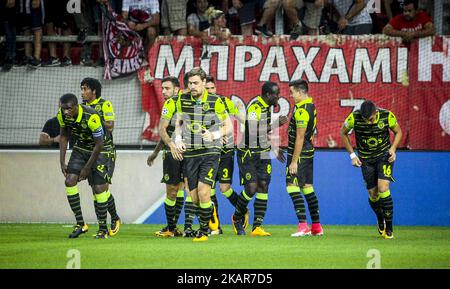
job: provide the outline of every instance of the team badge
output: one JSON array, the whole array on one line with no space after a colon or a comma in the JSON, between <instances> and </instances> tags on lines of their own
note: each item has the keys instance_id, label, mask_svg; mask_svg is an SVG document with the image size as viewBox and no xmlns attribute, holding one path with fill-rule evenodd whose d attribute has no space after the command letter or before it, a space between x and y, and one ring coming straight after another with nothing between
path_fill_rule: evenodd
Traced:
<instances>
[{"instance_id":1,"label":"team badge","mask_svg":"<svg viewBox=\"0 0 450 289\"><path fill-rule=\"evenodd\" d=\"M95 110L99 112L100 110L101 112L101 106L100 105L96 105L95 108Z\"/></svg>"},{"instance_id":2,"label":"team badge","mask_svg":"<svg viewBox=\"0 0 450 289\"><path fill-rule=\"evenodd\" d=\"M382 121L381 120L378 124L378 128L381 129L383 129L385 126L384 122Z\"/></svg>"},{"instance_id":3,"label":"team badge","mask_svg":"<svg viewBox=\"0 0 450 289\"><path fill-rule=\"evenodd\" d=\"M204 103L202 107L203 111L207 111L211 108L210 107L209 103L205 103L205 105Z\"/></svg>"},{"instance_id":4,"label":"team badge","mask_svg":"<svg viewBox=\"0 0 450 289\"><path fill-rule=\"evenodd\" d=\"M87 125L84 121L81 125L83 129L86 129L87 127Z\"/></svg>"},{"instance_id":5,"label":"team badge","mask_svg":"<svg viewBox=\"0 0 450 289\"><path fill-rule=\"evenodd\" d=\"M245 180L250 180L251 178L251 174L250 173L246 173L245 177L247 179Z\"/></svg>"}]
</instances>

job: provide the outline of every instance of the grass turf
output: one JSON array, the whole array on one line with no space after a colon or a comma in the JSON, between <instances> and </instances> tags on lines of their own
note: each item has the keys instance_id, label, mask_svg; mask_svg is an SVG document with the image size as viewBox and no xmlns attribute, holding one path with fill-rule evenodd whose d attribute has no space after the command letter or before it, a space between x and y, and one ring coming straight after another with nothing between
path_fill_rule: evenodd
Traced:
<instances>
[{"instance_id":1,"label":"grass turf","mask_svg":"<svg viewBox=\"0 0 450 289\"><path fill-rule=\"evenodd\" d=\"M325 236L294 238L289 236L297 228L293 225L287 226L266 225L265 229L272 233L272 237L251 237L248 231L246 236L236 236L233 232L231 226L223 226L224 234L219 236L211 236L207 242L194 243L191 238L162 238L154 236L153 232L158 231L162 225L123 225L118 235L105 240L95 240L92 235L97 231L97 225L91 223L89 232L76 239L66 238L73 228L62 224L0 224L0 268L65 268L73 258L69 250L75 249L80 252L80 268L192 268L215 269L225 268L232 269L243 268L247 269L328 268L357 268L364 269L373 257L371 249L379 250L381 268L450 268L450 227L415 227L397 226L394 233L396 239L384 240L378 235L375 226L324 226Z\"/></svg>"}]
</instances>

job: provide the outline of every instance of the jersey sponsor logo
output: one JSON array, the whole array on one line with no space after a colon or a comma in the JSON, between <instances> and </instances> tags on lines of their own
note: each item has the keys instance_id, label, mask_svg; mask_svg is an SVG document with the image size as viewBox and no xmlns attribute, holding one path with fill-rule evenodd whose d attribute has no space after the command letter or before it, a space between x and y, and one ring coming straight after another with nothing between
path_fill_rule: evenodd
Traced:
<instances>
[{"instance_id":1,"label":"jersey sponsor logo","mask_svg":"<svg viewBox=\"0 0 450 289\"><path fill-rule=\"evenodd\" d=\"M372 137L370 138L369 138L365 140L364 140L366 144L370 147L374 147L378 145L379 141L381 144L382 140L380 139L381 140L376 139L378 138Z\"/></svg>"},{"instance_id":2,"label":"jersey sponsor logo","mask_svg":"<svg viewBox=\"0 0 450 289\"><path fill-rule=\"evenodd\" d=\"M187 126L190 131L194 133L198 133L202 131L202 126L198 123L193 122L193 123L188 124Z\"/></svg>"}]
</instances>

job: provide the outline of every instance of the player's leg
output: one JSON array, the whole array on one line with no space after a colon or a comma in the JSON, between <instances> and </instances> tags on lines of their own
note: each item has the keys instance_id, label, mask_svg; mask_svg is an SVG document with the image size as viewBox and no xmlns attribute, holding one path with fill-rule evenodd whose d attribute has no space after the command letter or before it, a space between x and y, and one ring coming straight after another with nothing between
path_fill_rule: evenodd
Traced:
<instances>
[{"instance_id":1,"label":"player's leg","mask_svg":"<svg viewBox=\"0 0 450 289\"><path fill-rule=\"evenodd\" d=\"M107 210L109 194L109 187L107 183L101 184L102 180L94 172L90 183L95 193L95 199L96 197L98 211L97 212L97 218L99 226L99 230L95 236L96 239L105 239L108 237L107 216Z\"/></svg>"},{"instance_id":2,"label":"player's leg","mask_svg":"<svg viewBox=\"0 0 450 289\"><path fill-rule=\"evenodd\" d=\"M270 183L272 170L271 165L271 160L269 154L261 153L256 160L257 180L257 191L254 204L254 217L252 231L251 236L270 236L271 234L267 232L261 227L267 210L268 194L268 188Z\"/></svg>"},{"instance_id":3,"label":"player's leg","mask_svg":"<svg viewBox=\"0 0 450 289\"><path fill-rule=\"evenodd\" d=\"M213 204L211 200L211 186L214 184L218 168L220 156L219 154L215 155L209 155L203 156L199 159L200 165L198 177L198 181L197 194L199 205L199 215L200 229L194 241L204 241L208 240L208 229L212 229L210 230L213 231L218 229L218 221L214 222L216 223L211 222L211 216L214 209Z\"/></svg>"},{"instance_id":4,"label":"player's leg","mask_svg":"<svg viewBox=\"0 0 450 289\"><path fill-rule=\"evenodd\" d=\"M178 184L177 193L175 207L175 214L174 218L175 224L178 224L178 222L184 203L184 184L182 181ZM181 178L182 180L182 176L180 176Z\"/></svg>"},{"instance_id":5,"label":"player's leg","mask_svg":"<svg viewBox=\"0 0 450 289\"><path fill-rule=\"evenodd\" d=\"M372 162L362 160L362 164L361 168L363 176L369 195L369 204L375 214L377 218L377 229L380 235L384 234L385 227L385 223L383 215L382 208L380 204L380 200L379 193L377 185L377 173L376 165Z\"/></svg>"},{"instance_id":6,"label":"player's leg","mask_svg":"<svg viewBox=\"0 0 450 289\"><path fill-rule=\"evenodd\" d=\"M120 229L121 221L116 208L115 200L112 193L108 190L107 210L111 217L111 224L109 232L109 235L112 236L116 235L119 231ZM106 154L102 154L105 159L106 164L107 164L105 169L108 171L108 177L106 177L110 179L112 178L115 166L116 155L116 151Z\"/></svg>"},{"instance_id":7,"label":"player's leg","mask_svg":"<svg viewBox=\"0 0 450 289\"><path fill-rule=\"evenodd\" d=\"M313 186L313 158L301 158L299 166L300 173L299 174L299 185L306 200L312 223L311 230L311 234L314 236L318 236L323 235L323 229L320 223L319 204L317 196L315 190Z\"/></svg>"},{"instance_id":8,"label":"player's leg","mask_svg":"<svg viewBox=\"0 0 450 289\"><path fill-rule=\"evenodd\" d=\"M234 150L229 153L221 156L221 161L219 165L218 179L219 179L221 193L227 198L235 208L237 204L238 195L231 187L234 169Z\"/></svg>"},{"instance_id":9,"label":"player's leg","mask_svg":"<svg viewBox=\"0 0 450 289\"><path fill-rule=\"evenodd\" d=\"M82 152L76 149L75 148L72 152L67 168L67 175L65 181L65 188L69 204L74 215L77 223L74 227L73 231L69 236L69 238L77 238L81 234L88 232L88 227L84 220L81 208L80 197L77 186L79 174L81 170L84 166L86 162L85 158L88 157Z\"/></svg>"},{"instance_id":10,"label":"player's leg","mask_svg":"<svg viewBox=\"0 0 450 289\"><path fill-rule=\"evenodd\" d=\"M183 236L186 237L195 237L195 232L192 227L194 219L197 213L196 208L193 203L189 192L190 192L187 179L186 177L184 182L185 186L185 189L187 193L185 202L184 206L185 218L184 231Z\"/></svg>"},{"instance_id":11,"label":"player's leg","mask_svg":"<svg viewBox=\"0 0 450 289\"><path fill-rule=\"evenodd\" d=\"M310 235L311 233L310 229L306 221L306 210L303 197L300 188L298 184L298 179L297 175L291 175L289 172L289 165L291 162L291 156L288 156L286 170L286 189L292 201L296 215L298 220L298 224L297 231L290 236L297 237Z\"/></svg>"},{"instance_id":12,"label":"player's leg","mask_svg":"<svg viewBox=\"0 0 450 289\"><path fill-rule=\"evenodd\" d=\"M378 162L378 177L377 184L380 200L380 206L382 210L385 223L386 226L384 234L382 236L387 239L393 238L393 216L394 212L393 205L393 201L390 190L390 181L394 181L393 176L394 163L389 163L386 158Z\"/></svg>"}]
</instances>

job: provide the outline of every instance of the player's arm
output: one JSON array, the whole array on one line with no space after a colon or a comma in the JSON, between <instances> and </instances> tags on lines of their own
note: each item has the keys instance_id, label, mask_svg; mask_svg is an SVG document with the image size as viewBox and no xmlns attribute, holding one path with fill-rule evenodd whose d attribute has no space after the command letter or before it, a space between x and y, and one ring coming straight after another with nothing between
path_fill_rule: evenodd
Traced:
<instances>
[{"instance_id":1,"label":"player's arm","mask_svg":"<svg viewBox=\"0 0 450 289\"><path fill-rule=\"evenodd\" d=\"M352 161L352 165L355 166L360 167L362 164L358 157L354 151L348 134L354 126L354 117L352 112L346 119L341 129L341 138L344 145L344 146L350 155L351 161Z\"/></svg>"},{"instance_id":2,"label":"player's arm","mask_svg":"<svg viewBox=\"0 0 450 289\"><path fill-rule=\"evenodd\" d=\"M87 178L91 171L92 167L97 160L103 147L103 138L105 133L103 130L102 123L99 114L92 114L88 121L88 126L92 133L93 138L95 143L95 145L90 157L84 167L80 170L79 180L83 180Z\"/></svg>"},{"instance_id":3,"label":"player's arm","mask_svg":"<svg viewBox=\"0 0 450 289\"><path fill-rule=\"evenodd\" d=\"M202 135L203 139L208 142L215 140L220 139L224 136L228 135L233 133L233 126L230 118L229 115L226 110L225 105L219 97L216 101L215 106L215 112L216 116L219 120L221 125L220 125L218 130L213 132L208 131L210 130L205 130Z\"/></svg>"},{"instance_id":4,"label":"player's arm","mask_svg":"<svg viewBox=\"0 0 450 289\"><path fill-rule=\"evenodd\" d=\"M396 119L395 115L391 112L389 115L388 119L389 123L389 127L392 131L394 134L394 139L389 150L390 157L389 157L388 161L390 162L394 162L396 158L396 150L402 138L402 131Z\"/></svg>"},{"instance_id":5,"label":"player's arm","mask_svg":"<svg viewBox=\"0 0 450 289\"><path fill-rule=\"evenodd\" d=\"M105 101L102 106L102 107L104 122L106 129L111 133L113 132L115 119L115 115L113 107L111 102L109 101Z\"/></svg>"},{"instance_id":6,"label":"player's arm","mask_svg":"<svg viewBox=\"0 0 450 289\"><path fill-rule=\"evenodd\" d=\"M150 168L152 166L154 161L157 157L164 144L164 143L161 139L157 144L152 154L150 155L149 156L147 160L147 164Z\"/></svg>"},{"instance_id":7,"label":"player's arm","mask_svg":"<svg viewBox=\"0 0 450 289\"><path fill-rule=\"evenodd\" d=\"M295 111L294 117L296 124L296 139L294 147L294 150L291 162L289 165L289 174L293 175L297 174L298 166L298 161L303 147L305 135L309 120L309 115L307 111L301 108Z\"/></svg>"}]
</instances>

